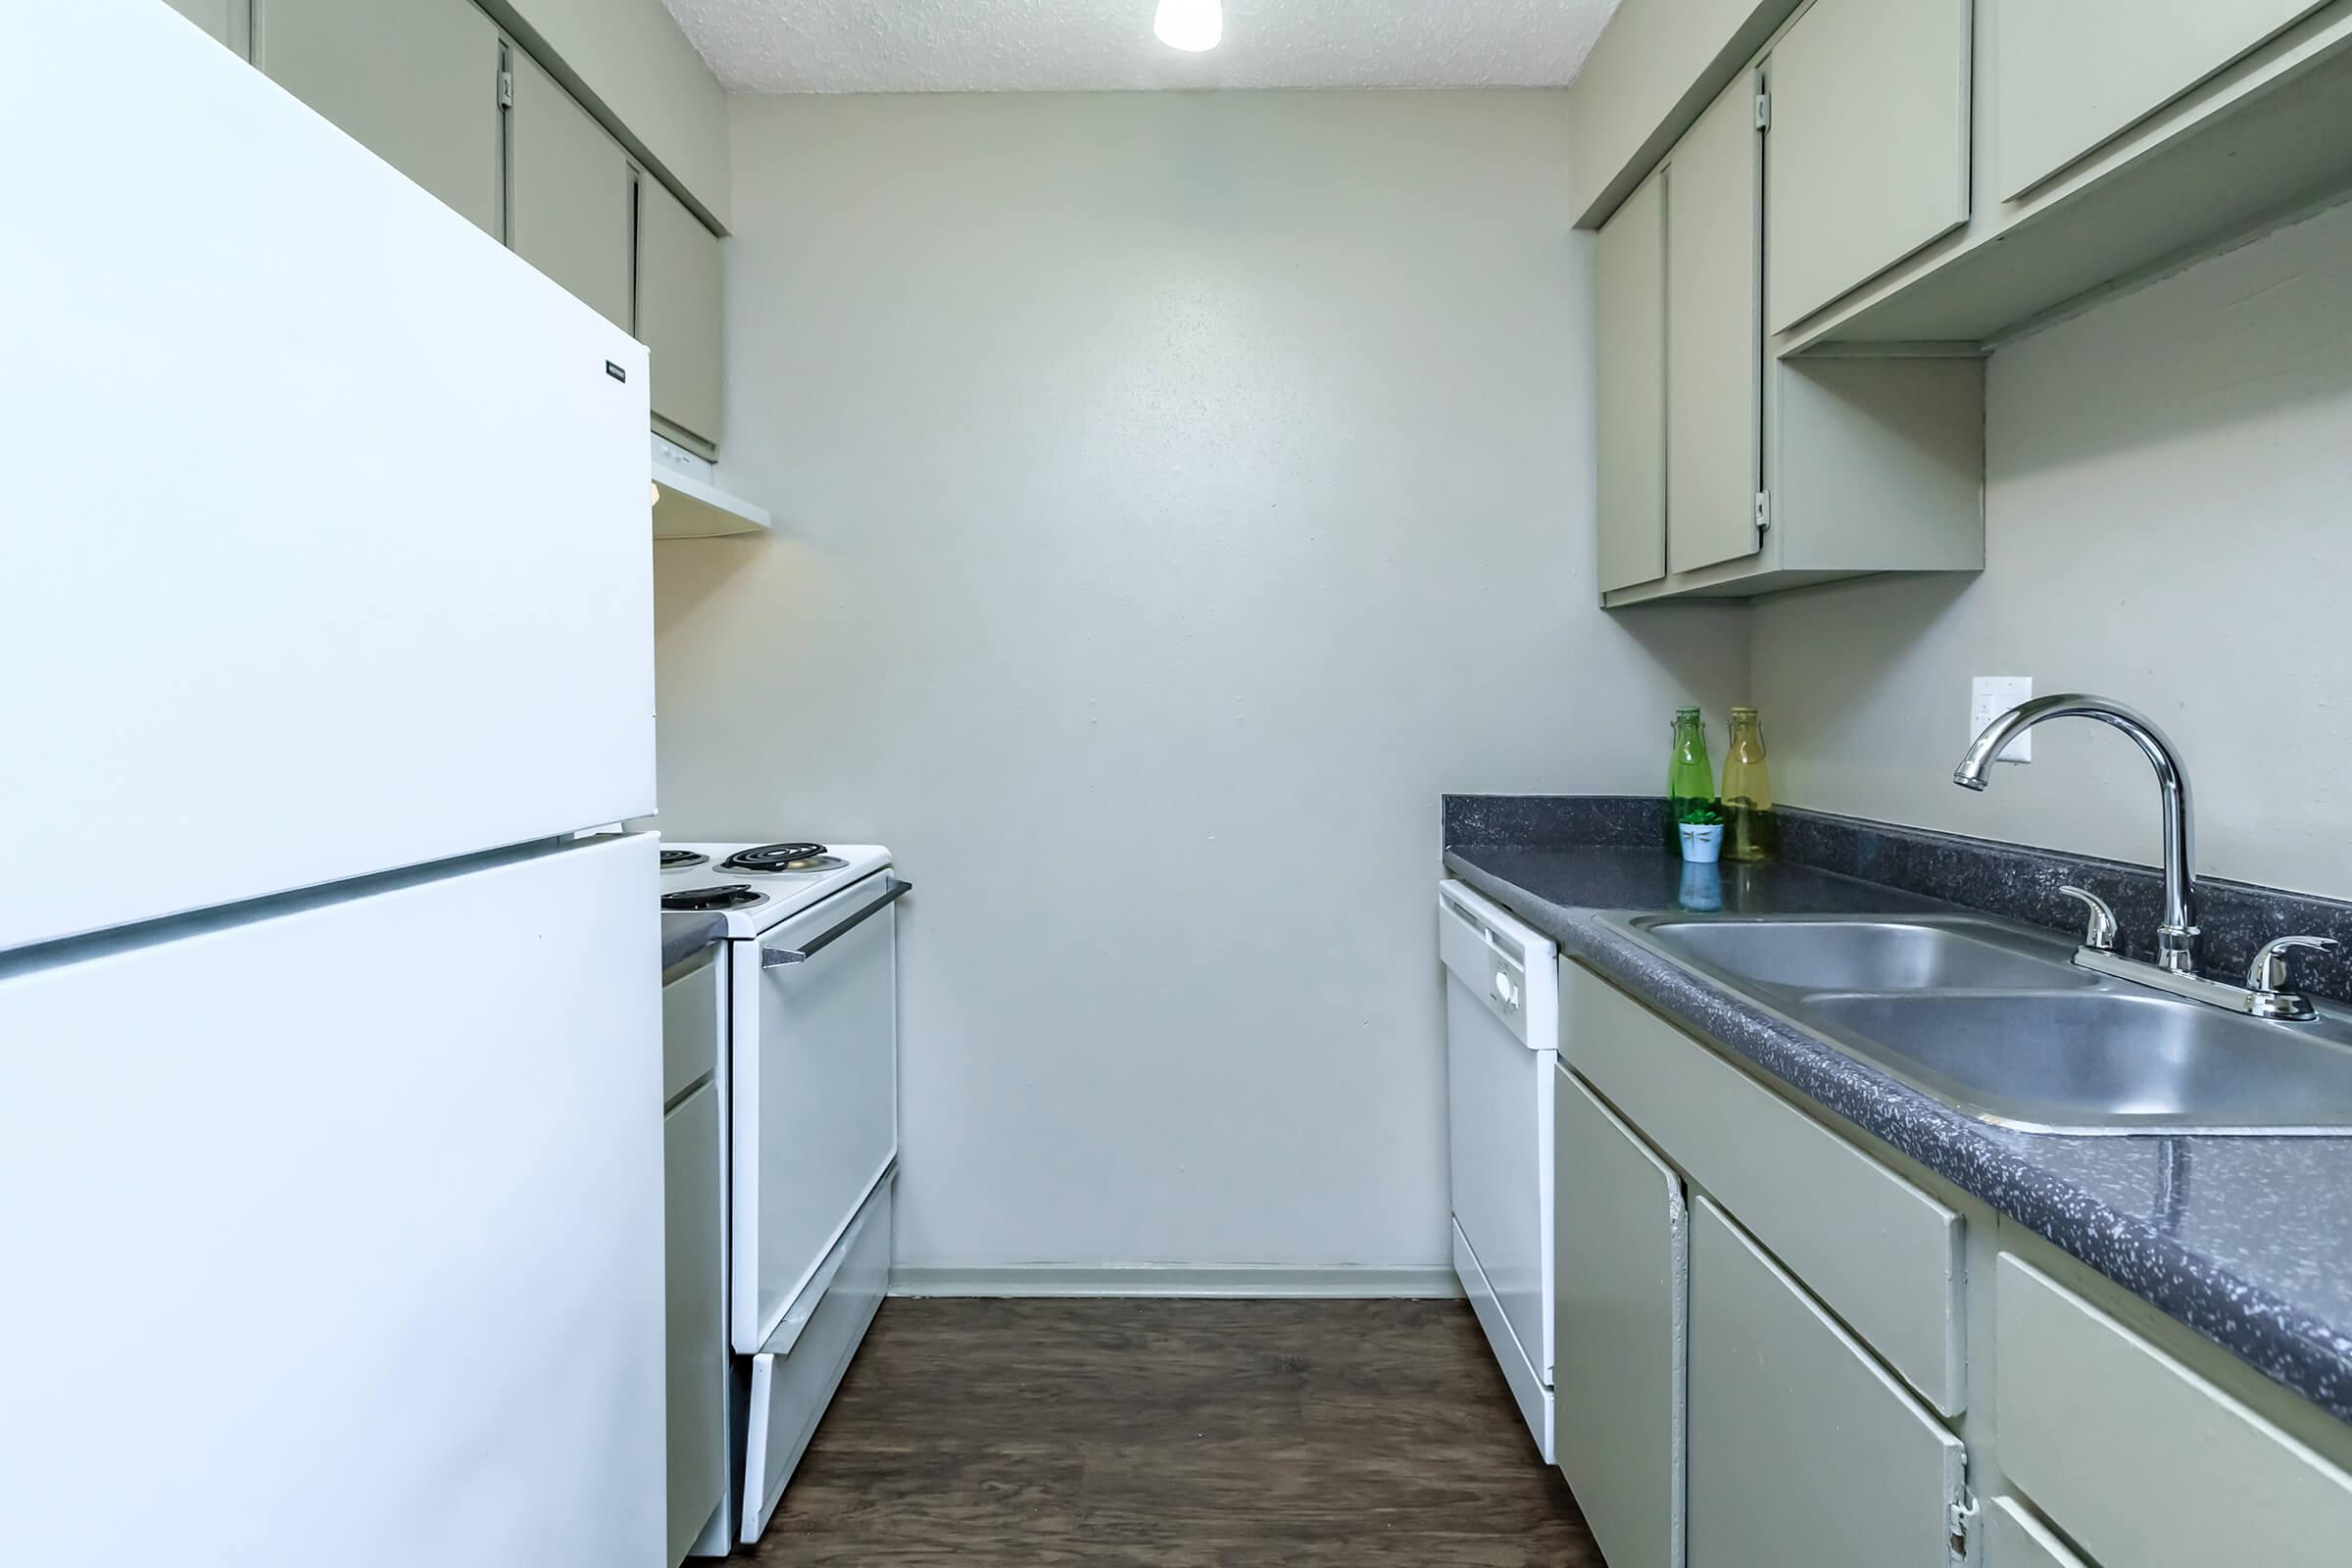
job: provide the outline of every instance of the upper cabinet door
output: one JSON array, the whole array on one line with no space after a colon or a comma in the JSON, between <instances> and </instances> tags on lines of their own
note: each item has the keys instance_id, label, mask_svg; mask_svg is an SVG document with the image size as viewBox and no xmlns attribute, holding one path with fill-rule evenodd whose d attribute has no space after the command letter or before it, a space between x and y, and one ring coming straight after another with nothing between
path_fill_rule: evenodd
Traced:
<instances>
[{"instance_id":1,"label":"upper cabinet door","mask_svg":"<svg viewBox=\"0 0 2352 1568\"><path fill-rule=\"evenodd\" d=\"M638 182L636 336L650 350L653 416L689 435L714 445L720 434L722 390L722 262L720 241L661 181L649 175Z\"/></svg>"},{"instance_id":2,"label":"upper cabinet door","mask_svg":"<svg viewBox=\"0 0 2352 1568\"><path fill-rule=\"evenodd\" d=\"M510 115L510 243L534 267L625 330L630 322L631 242L631 173L624 150L556 80L520 49L509 49L514 97Z\"/></svg>"},{"instance_id":3,"label":"upper cabinet door","mask_svg":"<svg viewBox=\"0 0 2352 1568\"><path fill-rule=\"evenodd\" d=\"M1667 524L1669 571L1686 571L1752 555L1760 548L1755 512L1759 481L1761 331L1757 315L1761 274L1760 170L1752 76L1743 73L1688 132L1672 153L1667 186Z\"/></svg>"},{"instance_id":4,"label":"upper cabinet door","mask_svg":"<svg viewBox=\"0 0 2352 1568\"><path fill-rule=\"evenodd\" d=\"M338 0L258 0L256 65L313 109L488 233L501 234L501 130L497 87L501 44L493 24L470 0L403 0L398 4Z\"/></svg>"},{"instance_id":5,"label":"upper cabinet door","mask_svg":"<svg viewBox=\"0 0 2352 1568\"><path fill-rule=\"evenodd\" d=\"M1693 1565L1763 1564L1833 1568L1950 1568L1948 1508L1963 1493L1966 1470L1963 1443L1947 1431L1813 1298L1711 1203L1702 1199L1691 1204L1689 1402L1689 1559Z\"/></svg>"},{"instance_id":6,"label":"upper cabinet door","mask_svg":"<svg viewBox=\"0 0 2352 1568\"><path fill-rule=\"evenodd\" d=\"M169 4L219 41L242 54L248 49L246 0L168 0Z\"/></svg>"},{"instance_id":7,"label":"upper cabinet door","mask_svg":"<svg viewBox=\"0 0 2352 1568\"><path fill-rule=\"evenodd\" d=\"M1816 0L1775 46L1766 66L1770 91L1768 160L1771 330L1783 331L1969 220L1971 0Z\"/></svg>"},{"instance_id":8,"label":"upper cabinet door","mask_svg":"<svg viewBox=\"0 0 2352 1568\"><path fill-rule=\"evenodd\" d=\"M1599 232L1595 249L1595 357L1598 586L1603 592L1656 581L1665 574L1665 172L1657 172L1633 192Z\"/></svg>"},{"instance_id":9,"label":"upper cabinet door","mask_svg":"<svg viewBox=\"0 0 2352 1568\"><path fill-rule=\"evenodd\" d=\"M1995 0L1995 101L1998 184L2004 199L2016 197L2317 8L2313 0Z\"/></svg>"}]
</instances>

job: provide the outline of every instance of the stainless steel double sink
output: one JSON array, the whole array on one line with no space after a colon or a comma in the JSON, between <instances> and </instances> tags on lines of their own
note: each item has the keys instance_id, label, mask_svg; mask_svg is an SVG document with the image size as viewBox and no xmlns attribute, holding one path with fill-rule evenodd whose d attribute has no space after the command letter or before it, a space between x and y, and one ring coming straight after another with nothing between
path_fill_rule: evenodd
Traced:
<instances>
[{"instance_id":1,"label":"stainless steel double sink","mask_svg":"<svg viewBox=\"0 0 2352 1568\"><path fill-rule=\"evenodd\" d=\"M1652 951L1753 1000L1836 1047L1973 1117L2025 1130L2084 1135L2193 1132L2284 1135L2352 1135L2352 1015L2325 1006L2316 1022L2273 1022L2161 995L2074 966L2071 946L2027 927L1965 914L1898 917L1645 915L1615 922Z\"/></svg>"}]
</instances>

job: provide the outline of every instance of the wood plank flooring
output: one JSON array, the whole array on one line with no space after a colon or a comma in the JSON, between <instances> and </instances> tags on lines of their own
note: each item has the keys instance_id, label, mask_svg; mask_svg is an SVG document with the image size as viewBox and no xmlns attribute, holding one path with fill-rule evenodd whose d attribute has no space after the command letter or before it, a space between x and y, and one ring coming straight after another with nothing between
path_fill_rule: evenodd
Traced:
<instances>
[{"instance_id":1,"label":"wood plank flooring","mask_svg":"<svg viewBox=\"0 0 2352 1568\"><path fill-rule=\"evenodd\" d=\"M1603 1568L1563 1481L1538 1457L1467 1304L1456 1301L889 1300L752 1561L768 1565L858 1565L861 1568L1088 1564L1220 1568L1261 1564L1383 1564Z\"/></svg>"}]
</instances>

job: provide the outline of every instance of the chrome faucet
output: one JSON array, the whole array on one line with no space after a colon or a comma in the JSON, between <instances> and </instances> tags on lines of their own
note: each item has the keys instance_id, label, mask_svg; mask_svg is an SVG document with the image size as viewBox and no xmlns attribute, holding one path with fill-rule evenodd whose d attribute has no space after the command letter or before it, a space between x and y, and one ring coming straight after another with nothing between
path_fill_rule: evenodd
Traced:
<instances>
[{"instance_id":1,"label":"chrome faucet","mask_svg":"<svg viewBox=\"0 0 2352 1568\"><path fill-rule=\"evenodd\" d=\"M2027 702L1995 719L1975 740L1953 774L1954 783L1978 793L1987 789L1989 765L2018 735L2046 720L2065 717L2091 718L2109 724L2131 737L2155 767L2162 799L2164 913L2157 935L2158 966L2177 975L2194 975L2199 935L2193 868L2193 815L2188 780L2172 744L2154 722L2128 706L2090 694L2061 694Z\"/></svg>"},{"instance_id":2,"label":"chrome faucet","mask_svg":"<svg viewBox=\"0 0 2352 1568\"><path fill-rule=\"evenodd\" d=\"M1953 773L1953 782L1978 793L1987 788L1990 765L2018 735L2050 718L2081 717L2106 722L2132 738L2155 768L2163 802L2164 911L2157 933L2157 962L2151 966L2114 953L2118 925L2113 909L2095 894L2071 886L2060 891L2087 906L2090 925L2074 960L2078 966L2191 1000L2264 1018L2303 1021L2317 1016L2310 999L2286 990L2286 953L2301 950L2336 953L2341 946L2327 938L2286 937L2266 945L2257 956L2242 986L2207 979L2197 973L2199 929L2193 864L2193 817L2189 783L2172 743L2151 720L2126 705L2090 694L2061 694L2025 703L1998 717L1978 736Z\"/></svg>"}]
</instances>

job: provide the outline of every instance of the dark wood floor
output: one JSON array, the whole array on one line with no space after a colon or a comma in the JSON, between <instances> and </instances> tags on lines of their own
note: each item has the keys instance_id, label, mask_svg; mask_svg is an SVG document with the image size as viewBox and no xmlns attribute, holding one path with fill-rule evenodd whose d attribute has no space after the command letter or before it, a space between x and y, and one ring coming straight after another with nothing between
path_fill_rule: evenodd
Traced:
<instances>
[{"instance_id":1,"label":"dark wood floor","mask_svg":"<svg viewBox=\"0 0 2352 1568\"><path fill-rule=\"evenodd\" d=\"M1459 1301L889 1300L753 1560L770 1565L1132 1565L1377 1564L1600 1568L1600 1559L1557 1472L1541 1464L1468 1307Z\"/></svg>"}]
</instances>

